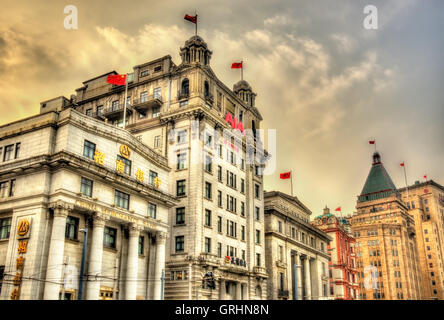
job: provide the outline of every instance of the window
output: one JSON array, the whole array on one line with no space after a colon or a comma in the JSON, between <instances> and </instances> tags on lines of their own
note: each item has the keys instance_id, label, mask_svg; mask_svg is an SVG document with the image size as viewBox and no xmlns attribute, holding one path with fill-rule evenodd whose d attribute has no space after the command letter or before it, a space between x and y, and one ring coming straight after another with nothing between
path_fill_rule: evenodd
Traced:
<instances>
[{"instance_id":1,"label":"window","mask_svg":"<svg viewBox=\"0 0 444 320\"><path fill-rule=\"evenodd\" d=\"M206 155L205 160L205 171L211 173L212 171L212 160L210 156Z\"/></svg>"},{"instance_id":2,"label":"window","mask_svg":"<svg viewBox=\"0 0 444 320\"><path fill-rule=\"evenodd\" d=\"M1 293L2 285L4 277L5 266L0 266L0 295Z\"/></svg>"},{"instance_id":3,"label":"window","mask_svg":"<svg viewBox=\"0 0 444 320\"><path fill-rule=\"evenodd\" d=\"M154 218L152 219L156 219L157 207L157 205L152 203L148 203L148 213L149 217Z\"/></svg>"},{"instance_id":4,"label":"window","mask_svg":"<svg viewBox=\"0 0 444 320\"><path fill-rule=\"evenodd\" d=\"M186 183L185 185L186 180L180 180L176 182L176 192L177 196L185 196L186 194Z\"/></svg>"},{"instance_id":5,"label":"window","mask_svg":"<svg viewBox=\"0 0 444 320\"><path fill-rule=\"evenodd\" d=\"M10 234L11 224L12 218L10 217L6 218L4 218L0 219L0 240L3 239L8 239Z\"/></svg>"},{"instance_id":6,"label":"window","mask_svg":"<svg viewBox=\"0 0 444 320\"><path fill-rule=\"evenodd\" d=\"M149 75L148 70L145 70L140 73L140 77L144 77Z\"/></svg>"},{"instance_id":7,"label":"window","mask_svg":"<svg viewBox=\"0 0 444 320\"><path fill-rule=\"evenodd\" d=\"M280 221L278 221L278 232L282 233L282 222Z\"/></svg>"},{"instance_id":8,"label":"window","mask_svg":"<svg viewBox=\"0 0 444 320\"><path fill-rule=\"evenodd\" d=\"M256 266L260 267L261 265L261 255L258 253L256 253Z\"/></svg>"},{"instance_id":9,"label":"window","mask_svg":"<svg viewBox=\"0 0 444 320\"><path fill-rule=\"evenodd\" d=\"M14 145L10 145L6 146L4 150L3 161L8 161L12 159L12 157Z\"/></svg>"},{"instance_id":10,"label":"window","mask_svg":"<svg viewBox=\"0 0 444 320\"><path fill-rule=\"evenodd\" d=\"M116 100L112 102L112 111L118 110L119 106L119 102L120 101Z\"/></svg>"},{"instance_id":11,"label":"window","mask_svg":"<svg viewBox=\"0 0 444 320\"><path fill-rule=\"evenodd\" d=\"M260 221L258 220L260 220L260 209L259 207L255 207L255 216L256 220Z\"/></svg>"},{"instance_id":12,"label":"window","mask_svg":"<svg viewBox=\"0 0 444 320\"><path fill-rule=\"evenodd\" d=\"M117 229L112 228L108 227L105 227L104 230L104 246L107 247L112 248L116 248L116 241Z\"/></svg>"},{"instance_id":13,"label":"window","mask_svg":"<svg viewBox=\"0 0 444 320\"><path fill-rule=\"evenodd\" d=\"M245 241L245 226L241 226L241 240Z\"/></svg>"},{"instance_id":14,"label":"window","mask_svg":"<svg viewBox=\"0 0 444 320\"><path fill-rule=\"evenodd\" d=\"M245 193L245 180L243 179L241 179L241 191L240 189L241 193Z\"/></svg>"},{"instance_id":15,"label":"window","mask_svg":"<svg viewBox=\"0 0 444 320\"><path fill-rule=\"evenodd\" d=\"M222 144L219 144L218 147L218 154L221 159L223 155L223 148Z\"/></svg>"},{"instance_id":16,"label":"window","mask_svg":"<svg viewBox=\"0 0 444 320\"><path fill-rule=\"evenodd\" d=\"M147 101L148 99L148 95L147 91L143 91L145 92L141 92L140 97L140 102L142 103Z\"/></svg>"},{"instance_id":17,"label":"window","mask_svg":"<svg viewBox=\"0 0 444 320\"><path fill-rule=\"evenodd\" d=\"M103 105L99 106L97 106L97 116L101 116L103 112Z\"/></svg>"},{"instance_id":18,"label":"window","mask_svg":"<svg viewBox=\"0 0 444 320\"><path fill-rule=\"evenodd\" d=\"M244 218L245 214L245 203L243 202L241 202L241 216L243 216Z\"/></svg>"},{"instance_id":19,"label":"window","mask_svg":"<svg viewBox=\"0 0 444 320\"><path fill-rule=\"evenodd\" d=\"M13 197L15 192L15 188L16 180L14 179L13 178L10 182L9 193L9 197Z\"/></svg>"},{"instance_id":20,"label":"window","mask_svg":"<svg viewBox=\"0 0 444 320\"><path fill-rule=\"evenodd\" d=\"M20 153L21 143L16 143L15 150L15 159L16 159L18 158Z\"/></svg>"},{"instance_id":21,"label":"window","mask_svg":"<svg viewBox=\"0 0 444 320\"><path fill-rule=\"evenodd\" d=\"M7 197L8 183L8 181L4 181L6 182L1 182L0 185L0 198L4 198Z\"/></svg>"},{"instance_id":22,"label":"window","mask_svg":"<svg viewBox=\"0 0 444 320\"><path fill-rule=\"evenodd\" d=\"M184 236L176 236L175 241L175 249L176 253L185 251L184 250Z\"/></svg>"},{"instance_id":23,"label":"window","mask_svg":"<svg viewBox=\"0 0 444 320\"><path fill-rule=\"evenodd\" d=\"M227 220L227 235L231 236L232 237L237 237L237 223L233 222L234 221Z\"/></svg>"},{"instance_id":24,"label":"window","mask_svg":"<svg viewBox=\"0 0 444 320\"><path fill-rule=\"evenodd\" d=\"M222 207L222 193L219 189L218 192L218 197L217 202L218 200L218 206L221 207Z\"/></svg>"},{"instance_id":25,"label":"window","mask_svg":"<svg viewBox=\"0 0 444 320\"><path fill-rule=\"evenodd\" d=\"M71 216L68 216L67 218L65 230L65 237L68 239L73 240L77 240L78 238L78 233L79 219Z\"/></svg>"},{"instance_id":26,"label":"window","mask_svg":"<svg viewBox=\"0 0 444 320\"><path fill-rule=\"evenodd\" d=\"M205 182L205 196L207 199L211 199L212 197L212 192L211 187L212 187L211 183L207 182Z\"/></svg>"},{"instance_id":27,"label":"window","mask_svg":"<svg viewBox=\"0 0 444 320\"><path fill-rule=\"evenodd\" d=\"M86 110L86 114L87 116L91 116L92 114L92 108L90 108Z\"/></svg>"},{"instance_id":28,"label":"window","mask_svg":"<svg viewBox=\"0 0 444 320\"><path fill-rule=\"evenodd\" d=\"M235 212L237 211L237 199L232 196L228 195L227 196L227 206L226 208L228 211Z\"/></svg>"},{"instance_id":29,"label":"window","mask_svg":"<svg viewBox=\"0 0 444 320\"><path fill-rule=\"evenodd\" d=\"M181 93L184 95L188 95L189 93L189 81L186 77L182 82L181 87Z\"/></svg>"},{"instance_id":30,"label":"window","mask_svg":"<svg viewBox=\"0 0 444 320\"><path fill-rule=\"evenodd\" d=\"M160 65L161 66L157 66L154 68L154 72L158 72L162 71L162 66Z\"/></svg>"},{"instance_id":31,"label":"window","mask_svg":"<svg viewBox=\"0 0 444 320\"><path fill-rule=\"evenodd\" d=\"M160 116L160 106L156 106L158 107L153 107L152 112L152 118L155 118Z\"/></svg>"},{"instance_id":32,"label":"window","mask_svg":"<svg viewBox=\"0 0 444 320\"><path fill-rule=\"evenodd\" d=\"M143 255L144 253L144 236L139 236L138 247L138 253L139 255Z\"/></svg>"},{"instance_id":33,"label":"window","mask_svg":"<svg viewBox=\"0 0 444 320\"><path fill-rule=\"evenodd\" d=\"M257 184L255 184L255 197L259 199L260 197L260 186Z\"/></svg>"},{"instance_id":34,"label":"window","mask_svg":"<svg viewBox=\"0 0 444 320\"><path fill-rule=\"evenodd\" d=\"M93 181L89 179L82 177L81 180L81 187L80 192L84 195L88 197L92 197L93 183Z\"/></svg>"},{"instance_id":35,"label":"window","mask_svg":"<svg viewBox=\"0 0 444 320\"><path fill-rule=\"evenodd\" d=\"M96 145L93 143L86 140L84 142L83 156L88 157L86 158L94 159L95 149L96 151Z\"/></svg>"},{"instance_id":36,"label":"window","mask_svg":"<svg viewBox=\"0 0 444 320\"><path fill-rule=\"evenodd\" d=\"M211 227L211 211L207 209L205 209L205 226Z\"/></svg>"},{"instance_id":37,"label":"window","mask_svg":"<svg viewBox=\"0 0 444 320\"><path fill-rule=\"evenodd\" d=\"M153 93L153 97L156 99L161 99L161 89L159 86L158 88L154 88Z\"/></svg>"},{"instance_id":38,"label":"window","mask_svg":"<svg viewBox=\"0 0 444 320\"><path fill-rule=\"evenodd\" d=\"M260 230L256 230L256 244L260 244L261 239L260 238Z\"/></svg>"},{"instance_id":39,"label":"window","mask_svg":"<svg viewBox=\"0 0 444 320\"><path fill-rule=\"evenodd\" d=\"M218 174L217 172L218 176L218 179L221 183L222 181L222 167L220 166L218 166Z\"/></svg>"},{"instance_id":40,"label":"window","mask_svg":"<svg viewBox=\"0 0 444 320\"><path fill-rule=\"evenodd\" d=\"M212 136L208 134L207 134L205 138L205 146L211 148L212 148Z\"/></svg>"},{"instance_id":41,"label":"window","mask_svg":"<svg viewBox=\"0 0 444 320\"><path fill-rule=\"evenodd\" d=\"M217 229L219 233L222 233L222 217L220 216L218 216Z\"/></svg>"},{"instance_id":42,"label":"window","mask_svg":"<svg viewBox=\"0 0 444 320\"><path fill-rule=\"evenodd\" d=\"M160 136L155 136L154 139L154 148L160 148L161 146L161 136L159 135Z\"/></svg>"},{"instance_id":43,"label":"window","mask_svg":"<svg viewBox=\"0 0 444 320\"><path fill-rule=\"evenodd\" d=\"M119 155L117 155L117 161L122 161L124 164L124 173L128 175L131 175L131 161Z\"/></svg>"},{"instance_id":44,"label":"window","mask_svg":"<svg viewBox=\"0 0 444 320\"><path fill-rule=\"evenodd\" d=\"M185 208L183 207L179 208L176 208L176 225L183 225L185 222Z\"/></svg>"},{"instance_id":45,"label":"window","mask_svg":"<svg viewBox=\"0 0 444 320\"><path fill-rule=\"evenodd\" d=\"M220 259L222 256L222 243L218 243L217 254Z\"/></svg>"},{"instance_id":46,"label":"window","mask_svg":"<svg viewBox=\"0 0 444 320\"><path fill-rule=\"evenodd\" d=\"M211 253L211 238L205 237L205 253Z\"/></svg>"},{"instance_id":47,"label":"window","mask_svg":"<svg viewBox=\"0 0 444 320\"><path fill-rule=\"evenodd\" d=\"M154 185L155 181L155 178L159 176L158 175L157 172L155 172L151 170L149 172L149 183L150 185Z\"/></svg>"},{"instance_id":48,"label":"window","mask_svg":"<svg viewBox=\"0 0 444 320\"><path fill-rule=\"evenodd\" d=\"M245 160L243 159L241 159L241 169L244 170L245 168Z\"/></svg>"},{"instance_id":49,"label":"window","mask_svg":"<svg viewBox=\"0 0 444 320\"><path fill-rule=\"evenodd\" d=\"M118 190L115 190L115 205L118 207L129 210L129 198L130 198L129 194L127 194Z\"/></svg>"},{"instance_id":50,"label":"window","mask_svg":"<svg viewBox=\"0 0 444 320\"><path fill-rule=\"evenodd\" d=\"M186 153L178 153L177 156L177 170L180 170L185 168L186 166Z\"/></svg>"}]
</instances>

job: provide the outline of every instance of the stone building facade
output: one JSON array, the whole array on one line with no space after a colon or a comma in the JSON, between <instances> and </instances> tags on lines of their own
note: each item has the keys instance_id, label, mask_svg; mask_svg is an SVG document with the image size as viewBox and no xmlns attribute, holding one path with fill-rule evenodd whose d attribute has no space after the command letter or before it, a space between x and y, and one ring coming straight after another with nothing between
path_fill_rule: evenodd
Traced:
<instances>
[{"instance_id":1,"label":"stone building facade","mask_svg":"<svg viewBox=\"0 0 444 320\"><path fill-rule=\"evenodd\" d=\"M329 268L330 286L330 293L336 300L354 300L359 299L358 276L355 247L356 242L351 233L351 227L349 223L346 219L338 217L330 213L330 209L326 207L322 215L315 218L311 224L327 233L332 239L328 246L328 250L330 254Z\"/></svg>"},{"instance_id":2,"label":"stone building facade","mask_svg":"<svg viewBox=\"0 0 444 320\"><path fill-rule=\"evenodd\" d=\"M328 244L332 239L325 232L310 224L311 211L297 198L277 191L264 192L265 204L265 229L266 263L267 271L269 276L267 284L268 299L293 300L321 300L330 299L328 269L329 261Z\"/></svg>"},{"instance_id":3,"label":"stone building facade","mask_svg":"<svg viewBox=\"0 0 444 320\"><path fill-rule=\"evenodd\" d=\"M166 158L148 147L126 131L80 113L71 108L59 112L50 111L0 127L0 266L3 277L0 294L3 299L78 299L80 294L83 299L159 299L163 296L161 278L165 265L165 248L168 232L168 209L177 204L177 199L169 193L169 177L170 169Z\"/></svg>"},{"instance_id":4,"label":"stone building facade","mask_svg":"<svg viewBox=\"0 0 444 320\"><path fill-rule=\"evenodd\" d=\"M444 250L444 187L432 180L420 183L419 181L407 188L403 188L399 189L402 198L407 207L409 214L414 218L421 271L423 283L424 299L444 299L444 268L443 264Z\"/></svg>"},{"instance_id":5,"label":"stone building facade","mask_svg":"<svg viewBox=\"0 0 444 320\"><path fill-rule=\"evenodd\" d=\"M106 82L107 75L116 74L115 71L87 80L69 100L63 97L41 103L41 110L73 108L84 114L119 127L124 126L124 114L126 130L168 160L168 164L172 169L168 177L168 192L179 198L179 203L168 210L169 237L166 242L165 299L266 299L266 287L262 169L267 155L263 148L259 135L261 116L255 105L255 93L246 81L237 82L232 90L219 80L210 66L212 53L203 39L193 35L180 50L181 62L178 66L167 56L134 67L129 75L126 108L124 103L125 87L111 85ZM210 271L215 280L216 288L212 289L202 284L202 280Z\"/></svg>"},{"instance_id":6,"label":"stone building facade","mask_svg":"<svg viewBox=\"0 0 444 320\"><path fill-rule=\"evenodd\" d=\"M357 212L350 219L353 235L357 240L356 251L358 268L359 284L361 299L368 300L375 300L380 299L389 300L424 299L423 286L420 269L419 256L417 248L417 238L414 218L409 214L407 206L402 200L401 196L383 165L379 153L375 152L373 156L373 163L363 189L357 200Z\"/></svg>"}]
</instances>

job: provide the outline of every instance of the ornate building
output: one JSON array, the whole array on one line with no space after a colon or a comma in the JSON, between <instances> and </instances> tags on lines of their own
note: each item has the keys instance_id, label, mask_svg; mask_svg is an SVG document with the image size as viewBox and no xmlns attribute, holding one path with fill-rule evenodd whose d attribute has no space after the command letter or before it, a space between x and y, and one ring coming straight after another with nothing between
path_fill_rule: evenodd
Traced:
<instances>
[{"instance_id":1,"label":"ornate building","mask_svg":"<svg viewBox=\"0 0 444 320\"><path fill-rule=\"evenodd\" d=\"M169 56L135 66L129 75L126 108L124 103L125 87L110 85L106 80L108 75L116 74L115 71L85 81L70 100L63 98L42 103L41 110L73 108L85 114L120 127L124 125L137 139L168 159L168 164L172 169L168 178L169 192L179 198L179 203L170 209L168 217L169 235L166 245L165 299L266 299L266 274L265 270L263 192L262 166L267 155L262 146L258 132L262 118L254 103L256 95L246 81L239 81L231 90L217 78L210 65L212 54L202 37L192 36L180 50L181 63L177 66ZM202 284L202 280L211 272L216 284L215 290Z\"/></svg>"},{"instance_id":2,"label":"ornate building","mask_svg":"<svg viewBox=\"0 0 444 320\"><path fill-rule=\"evenodd\" d=\"M432 180L430 180L422 183L418 182L406 188L399 189L403 200L406 204L410 215L414 217L422 279L424 294L424 299L444 299L444 268L443 264L444 250L444 187Z\"/></svg>"},{"instance_id":3,"label":"ornate building","mask_svg":"<svg viewBox=\"0 0 444 320\"><path fill-rule=\"evenodd\" d=\"M330 285L330 293L335 299L342 300L352 300L359 299L358 278L358 274L355 249L356 240L352 237L350 223L345 219L337 217L330 213L330 209L326 207L322 215L315 218L312 224L329 235L332 239L328 246L330 257L329 265Z\"/></svg>"},{"instance_id":4,"label":"ornate building","mask_svg":"<svg viewBox=\"0 0 444 320\"><path fill-rule=\"evenodd\" d=\"M329 280L328 273L329 255L327 251L328 244L332 239L324 232L309 223L311 212L298 198L276 191L264 193L265 201L265 227L266 265L269 276L268 281L268 299L317 300L329 299Z\"/></svg>"},{"instance_id":5,"label":"ornate building","mask_svg":"<svg viewBox=\"0 0 444 320\"><path fill-rule=\"evenodd\" d=\"M3 279L0 283L2 299L142 299L162 299L161 275L165 267L165 245L168 232L168 209L177 204L176 198L168 194L169 169L167 159L144 144L124 130L84 115L71 108L60 112L50 111L0 127L0 267Z\"/></svg>"},{"instance_id":6,"label":"ornate building","mask_svg":"<svg viewBox=\"0 0 444 320\"><path fill-rule=\"evenodd\" d=\"M384 299L388 300L423 299L423 287L419 265L419 257L416 242L415 222L412 216L408 213L408 209L382 163L380 154L375 152L373 156L373 163L363 189L357 200L357 213L350 218L353 234L357 242L356 249L361 299L368 300Z\"/></svg>"}]
</instances>

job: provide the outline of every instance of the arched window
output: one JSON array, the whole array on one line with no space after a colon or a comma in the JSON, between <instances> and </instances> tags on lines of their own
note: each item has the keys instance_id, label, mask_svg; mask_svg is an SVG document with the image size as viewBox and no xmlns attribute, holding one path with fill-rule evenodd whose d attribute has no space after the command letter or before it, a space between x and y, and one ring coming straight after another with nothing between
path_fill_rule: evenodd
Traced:
<instances>
[{"instance_id":1,"label":"arched window","mask_svg":"<svg viewBox=\"0 0 444 320\"><path fill-rule=\"evenodd\" d=\"M254 138L256 138L256 133L255 122L256 121L252 120L252 129Z\"/></svg>"},{"instance_id":2,"label":"arched window","mask_svg":"<svg viewBox=\"0 0 444 320\"><path fill-rule=\"evenodd\" d=\"M209 88L209 85L208 81L205 81L204 84L204 93L205 97L209 96L209 90L210 92Z\"/></svg>"},{"instance_id":3,"label":"arched window","mask_svg":"<svg viewBox=\"0 0 444 320\"><path fill-rule=\"evenodd\" d=\"M181 89L181 93L184 94L189 94L189 81L186 77L182 82Z\"/></svg>"}]
</instances>

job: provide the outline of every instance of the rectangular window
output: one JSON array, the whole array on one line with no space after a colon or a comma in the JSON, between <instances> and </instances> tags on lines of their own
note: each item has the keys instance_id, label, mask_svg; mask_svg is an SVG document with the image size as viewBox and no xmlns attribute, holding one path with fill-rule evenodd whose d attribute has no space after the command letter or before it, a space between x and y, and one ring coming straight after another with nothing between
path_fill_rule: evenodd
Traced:
<instances>
[{"instance_id":1,"label":"rectangular window","mask_svg":"<svg viewBox=\"0 0 444 320\"><path fill-rule=\"evenodd\" d=\"M148 70L143 70L145 71L141 71L140 76L140 77L144 77L149 75Z\"/></svg>"},{"instance_id":2,"label":"rectangular window","mask_svg":"<svg viewBox=\"0 0 444 320\"><path fill-rule=\"evenodd\" d=\"M243 159L241 159L241 169L244 170L245 168L245 160Z\"/></svg>"},{"instance_id":3,"label":"rectangular window","mask_svg":"<svg viewBox=\"0 0 444 320\"><path fill-rule=\"evenodd\" d=\"M261 239L260 238L260 230L256 230L256 244L260 244Z\"/></svg>"},{"instance_id":4,"label":"rectangular window","mask_svg":"<svg viewBox=\"0 0 444 320\"><path fill-rule=\"evenodd\" d=\"M140 102L142 103L147 101L148 99L148 93L149 92L145 91L141 93L140 96Z\"/></svg>"},{"instance_id":5,"label":"rectangular window","mask_svg":"<svg viewBox=\"0 0 444 320\"><path fill-rule=\"evenodd\" d=\"M184 236L176 236L175 241L175 249L176 253L183 252L184 250Z\"/></svg>"},{"instance_id":6,"label":"rectangular window","mask_svg":"<svg viewBox=\"0 0 444 320\"><path fill-rule=\"evenodd\" d=\"M255 184L255 197L258 199L260 199L260 186L257 184Z\"/></svg>"},{"instance_id":7,"label":"rectangular window","mask_svg":"<svg viewBox=\"0 0 444 320\"><path fill-rule=\"evenodd\" d=\"M205 140L205 146L211 148L212 148L212 136L207 134Z\"/></svg>"},{"instance_id":8,"label":"rectangular window","mask_svg":"<svg viewBox=\"0 0 444 320\"><path fill-rule=\"evenodd\" d=\"M101 105L102 106L97 106L97 116L101 116L103 112L103 106Z\"/></svg>"},{"instance_id":9,"label":"rectangular window","mask_svg":"<svg viewBox=\"0 0 444 320\"><path fill-rule=\"evenodd\" d=\"M221 207L222 207L222 193L219 189L218 191L218 206Z\"/></svg>"},{"instance_id":10,"label":"rectangular window","mask_svg":"<svg viewBox=\"0 0 444 320\"><path fill-rule=\"evenodd\" d=\"M8 161L12 159L13 152L14 146L15 145L9 145L7 146L6 146L4 150L3 161Z\"/></svg>"},{"instance_id":11,"label":"rectangular window","mask_svg":"<svg viewBox=\"0 0 444 320\"><path fill-rule=\"evenodd\" d=\"M241 191L240 189L241 193L245 193L245 180L243 179L241 179Z\"/></svg>"},{"instance_id":12,"label":"rectangular window","mask_svg":"<svg viewBox=\"0 0 444 320\"><path fill-rule=\"evenodd\" d=\"M94 159L95 149L96 151L96 145L93 143L89 141L85 140L84 143L83 156L88 157L86 158Z\"/></svg>"},{"instance_id":13,"label":"rectangular window","mask_svg":"<svg viewBox=\"0 0 444 320\"><path fill-rule=\"evenodd\" d=\"M86 110L86 114L87 116L91 116L92 114L92 108L90 108Z\"/></svg>"},{"instance_id":14,"label":"rectangular window","mask_svg":"<svg viewBox=\"0 0 444 320\"><path fill-rule=\"evenodd\" d=\"M149 180L148 180L150 185L154 185L155 181L155 180L158 176L158 173L151 170L149 170Z\"/></svg>"},{"instance_id":15,"label":"rectangular window","mask_svg":"<svg viewBox=\"0 0 444 320\"><path fill-rule=\"evenodd\" d=\"M255 216L256 220L260 221L258 220L260 220L260 209L259 207L255 207Z\"/></svg>"},{"instance_id":16,"label":"rectangular window","mask_svg":"<svg viewBox=\"0 0 444 320\"><path fill-rule=\"evenodd\" d=\"M212 171L212 160L210 156L206 155L205 160L205 171L211 173Z\"/></svg>"},{"instance_id":17,"label":"rectangular window","mask_svg":"<svg viewBox=\"0 0 444 320\"><path fill-rule=\"evenodd\" d=\"M222 256L222 243L218 243L218 247L217 252L218 257L221 258Z\"/></svg>"},{"instance_id":18,"label":"rectangular window","mask_svg":"<svg viewBox=\"0 0 444 320\"><path fill-rule=\"evenodd\" d=\"M153 97L156 99L161 99L161 89L159 86L158 88L154 88L153 93Z\"/></svg>"},{"instance_id":19,"label":"rectangular window","mask_svg":"<svg viewBox=\"0 0 444 320\"><path fill-rule=\"evenodd\" d=\"M154 139L154 148L160 148L161 146L161 136L159 135L157 136L155 136Z\"/></svg>"},{"instance_id":20,"label":"rectangular window","mask_svg":"<svg viewBox=\"0 0 444 320\"><path fill-rule=\"evenodd\" d=\"M152 203L148 203L148 213L149 217L154 218L152 219L156 219L157 209L157 205Z\"/></svg>"},{"instance_id":21,"label":"rectangular window","mask_svg":"<svg viewBox=\"0 0 444 320\"><path fill-rule=\"evenodd\" d=\"M129 210L129 202L130 198L129 194L127 194L118 190L115 190L115 205L118 207Z\"/></svg>"},{"instance_id":22,"label":"rectangular window","mask_svg":"<svg viewBox=\"0 0 444 320\"><path fill-rule=\"evenodd\" d=\"M176 192L177 196L185 196L186 194L186 180L180 180L176 182Z\"/></svg>"},{"instance_id":23,"label":"rectangular window","mask_svg":"<svg viewBox=\"0 0 444 320\"><path fill-rule=\"evenodd\" d=\"M245 226L241 226L241 240L245 241Z\"/></svg>"},{"instance_id":24,"label":"rectangular window","mask_svg":"<svg viewBox=\"0 0 444 320\"><path fill-rule=\"evenodd\" d=\"M282 233L282 222L280 221L278 221L278 232Z\"/></svg>"},{"instance_id":25,"label":"rectangular window","mask_svg":"<svg viewBox=\"0 0 444 320\"><path fill-rule=\"evenodd\" d=\"M153 107L152 112L152 118L155 118L160 116L160 110L161 110L160 106L156 107Z\"/></svg>"},{"instance_id":26,"label":"rectangular window","mask_svg":"<svg viewBox=\"0 0 444 320\"><path fill-rule=\"evenodd\" d=\"M104 246L107 247L112 248L116 248L116 241L117 229L112 228L108 227L105 227L104 230Z\"/></svg>"},{"instance_id":27,"label":"rectangular window","mask_svg":"<svg viewBox=\"0 0 444 320\"><path fill-rule=\"evenodd\" d=\"M17 180L13 179L10 181L9 192L9 197L13 197L15 193L15 189L16 181Z\"/></svg>"},{"instance_id":28,"label":"rectangular window","mask_svg":"<svg viewBox=\"0 0 444 320\"><path fill-rule=\"evenodd\" d=\"M181 130L179 131L178 132L177 138L177 142L178 144L182 143L185 143L187 140L187 130Z\"/></svg>"},{"instance_id":29,"label":"rectangular window","mask_svg":"<svg viewBox=\"0 0 444 320\"><path fill-rule=\"evenodd\" d=\"M211 253L211 238L205 237L205 253Z\"/></svg>"},{"instance_id":30,"label":"rectangular window","mask_svg":"<svg viewBox=\"0 0 444 320\"><path fill-rule=\"evenodd\" d=\"M65 237L68 239L72 240L76 240L78 239L78 235L79 219L75 217L69 216L68 215L66 222L65 233Z\"/></svg>"},{"instance_id":31,"label":"rectangular window","mask_svg":"<svg viewBox=\"0 0 444 320\"><path fill-rule=\"evenodd\" d=\"M8 187L8 181L4 181L6 182L0 182L0 198L4 198L7 197Z\"/></svg>"},{"instance_id":32,"label":"rectangular window","mask_svg":"<svg viewBox=\"0 0 444 320\"><path fill-rule=\"evenodd\" d=\"M119 106L119 102L120 101L116 100L112 102L112 111L114 111L118 110Z\"/></svg>"},{"instance_id":33,"label":"rectangular window","mask_svg":"<svg viewBox=\"0 0 444 320\"><path fill-rule=\"evenodd\" d=\"M205 196L207 199L211 199L212 197L211 183L207 182L205 182Z\"/></svg>"},{"instance_id":34,"label":"rectangular window","mask_svg":"<svg viewBox=\"0 0 444 320\"><path fill-rule=\"evenodd\" d=\"M186 166L186 153L178 153L177 156L177 170L180 170L185 168Z\"/></svg>"},{"instance_id":35,"label":"rectangular window","mask_svg":"<svg viewBox=\"0 0 444 320\"><path fill-rule=\"evenodd\" d=\"M128 175L131 175L131 161L119 155L117 155L117 159L118 161L122 161L124 164L124 173Z\"/></svg>"},{"instance_id":36,"label":"rectangular window","mask_svg":"<svg viewBox=\"0 0 444 320\"><path fill-rule=\"evenodd\" d=\"M6 218L4 218L0 219L0 240L3 239L8 239L10 234L11 224L12 218L10 217Z\"/></svg>"},{"instance_id":37,"label":"rectangular window","mask_svg":"<svg viewBox=\"0 0 444 320\"><path fill-rule=\"evenodd\" d=\"M179 208L176 208L176 225L183 225L185 222L185 208L183 207Z\"/></svg>"},{"instance_id":38,"label":"rectangular window","mask_svg":"<svg viewBox=\"0 0 444 320\"><path fill-rule=\"evenodd\" d=\"M218 166L218 179L221 183L222 181L222 167L220 166Z\"/></svg>"},{"instance_id":39,"label":"rectangular window","mask_svg":"<svg viewBox=\"0 0 444 320\"><path fill-rule=\"evenodd\" d=\"M205 226L211 227L211 211L207 209L205 209Z\"/></svg>"},{"instance_id":40,"label":"rectangular window","mask_svg":"<svg viewBox=\"0 0 444 320\"><path fill-rule=\"evenodd\" d=\"M261 255L258 253L256 253L256 266L260 267L261 265Z\"/></svg>"},{"instance_id":41,"label":"rectangular window","mask_svg":"<svg viewBox=\"0 0 444 320\"><path fill-rule=\"evenodd\" d=\"M244 218L245 214L245 203L243 202L241 202L241 216L243 216Z\"/></svg>"},{"instance_id":42,"label":"rectangular window","mask_svg":"<svg viewBox=\"0 0 444 320\"><path fill-rule=\"evenodd\" d=\"M81 180L81 187L80 192L84 195L88 197L92 197L93 185L93 181L89 179L82 177Z\"/></svg>"},{"instance_id":43,"label":"rectangular window","mask_svg":"<svg viewBox=\"0 0 444 320\"><path fill-rule=\"evenodd\" d=\"M139 255L143 255L144 253L144 236L139 236L138 247L138 253Z\"/></svg>"},{"instance_id":44,"label":"rectangular window","mask_svg":"<svg viewBox=\"0 0 444 320\"><path fill-rule=\"evenodd\" d=\"M223 148L222 144L219 144L218 147L218 154L221 159L223 155Z\"/></svg>"},{"instance_id":45,"label":"rectangular window","mask_svg":"<svg viewBox=\"0 0 444 320\"><path fill-rule=\"evenodd\" d=\"M20 153L21 143L16 143L15 150L15 159L19 158Z\"/></svg>"}]
</instances>

